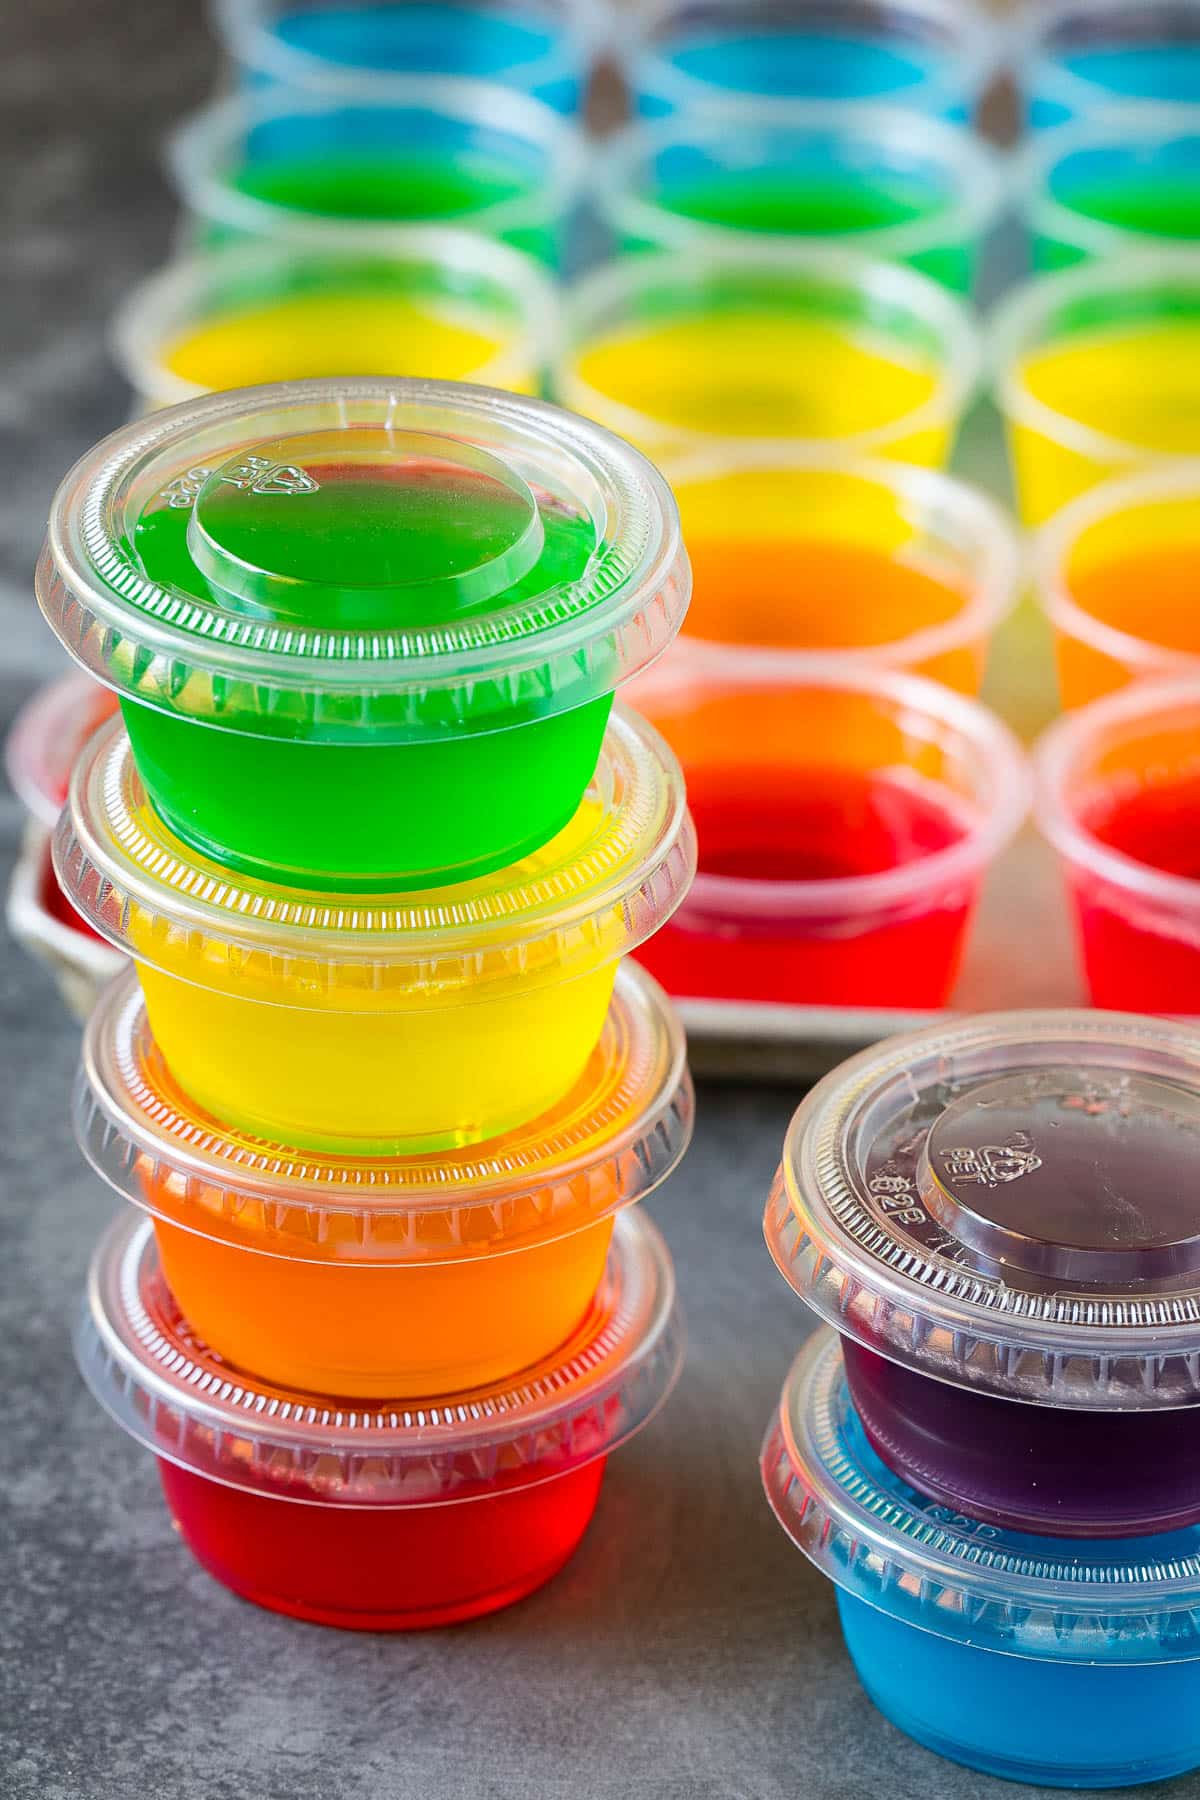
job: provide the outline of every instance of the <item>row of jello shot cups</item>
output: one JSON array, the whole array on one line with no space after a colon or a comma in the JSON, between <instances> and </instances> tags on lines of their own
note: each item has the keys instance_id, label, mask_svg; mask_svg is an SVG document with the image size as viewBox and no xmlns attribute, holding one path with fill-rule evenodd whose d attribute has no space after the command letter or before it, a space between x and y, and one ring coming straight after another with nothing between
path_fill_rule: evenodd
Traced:
<instances>
[{"instance_id":1,"label":"row of jello shot cups","mask_svg":"<svg viewBox=\"0 0 1200 1800\"><path fill-rule=\"evenodd\" d=\"M1200 1125L1200 1037L1192 1025L1130 1014L1070 1011L981 1015L890 1040L853 1059L815 1086L792 1120L764 1225L779 1270L822 1322L791 1369L761 1452L764 1488L781 1526L835 1588L845 1642L867 1692L890 1720L937 1752L981 1770L1037 1784L1105 1788L1160 1779L1200 1765L1200 1249L1194 1191L1196 1135Z\"/></svg>"},{"instance_id":2,"label":"row of jello shot cups","mask_svg":"<svg viewBox=\"0 0 1200 1800\"><path fill-rule=\"evenodd\" d=\"M591 1520L607 1455L652 1417L677 1376L682 1342L668 1251L636 1203L675 1167L690 1137L692 1101L679 1022L652 980L624 957L669 917L688 885L696 853L678 765L654 730L612 703L613 689L667 645L685 608L690 578L669 490L640 454L555 408L478 388L360 381L259 388L182 405L114 433L76 466L57 495L37 585L44 613L74 658L118 692L121 712L80 753L55 838L55 866L72 906L135 966L104 994L89 1023L74 1108L78 1138L92 1165L133 1205L96 1251L76 1340L82 1372L101 1404L157 1458L169 1507L192 1551L218 1580L266 1606L334 1625L397 1629L467 1618L522 1597L562 1566Z\"/></svg>"}]
</instances>

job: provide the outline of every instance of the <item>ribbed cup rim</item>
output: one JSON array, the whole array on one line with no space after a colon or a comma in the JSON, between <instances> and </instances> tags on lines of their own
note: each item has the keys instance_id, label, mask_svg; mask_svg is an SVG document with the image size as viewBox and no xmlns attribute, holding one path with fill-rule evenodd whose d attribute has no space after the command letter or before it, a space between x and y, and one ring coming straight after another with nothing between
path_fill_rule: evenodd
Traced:
<instances>
[{"instance_id":1,"label":"ribbed cup rim","mask_svg":"<svg viewBox=\"0 0 1200 1800\"><path fill-rule=\"evenodd\" d=\"M152 1039L139 987L131 971L106 990L88 1023L72 1102L76 1136L87 1159L122 1197L175 1226L208 1236L215 1221L222 1239L254 1254L299 1259L352 1263L432 1265L509 1254L566 1237L646 1197L678 1166L690 1140L694 1109L682 1028L670 1002L646 973L630 961L618 970L612 1003L599 1041L577 1083L548 1113L480 1146L407 1156L323 1155L240 1132L201 1110L175 1083Z\"/></svg>"},{"instance_id":2,"label":"ribbed cup rim","mask_svg":"<svg viewBox=\"0 0 1200 1800\"><path fill-rule=\"evenodd\" d=\"M597 769L574 823L543 849L486 877L445 887L358 898L293 888L238 874L184 845L161 820L145 794L122 724L115 720L96 734L79 758L55 839L55 866L65 893L97 932L136 959L188 980L198 961L183 951L198 942L269 960L272 986L279 988L281 1004L310 1005L313 987L350 1010L383 988L419 995L428 1004L459 1005L464 985L482 998L489 983L520 977L529 988L616 961L656 931L681 901L695 868L695 840L679 765L657 731L636 715L618 707L610 719Z\"/></svg>"},{"instance_id":3,"label":"ribbed cup rim","mask_svg":"<svg viewBox=\"0 0 1200 1800\"><path fill-rule=\"evenodd\" d=\"M170 370L161 354L173 335L220 315L202 303L209 283L225 279L236 283L302 266L328 267L334 285L340 269L356 267L355 255L342 256L327 245L308 248L298 244L243 243L178 256L131 289L111 322L109 340L114 359L136 394L159 405L195 400L211 390ZM476 385L506 388L534 373L552 357L561 326L556 291L541 265L505 243L475 233L437 225L396 226L386 252L361 259L373 265L426 267L436 272L488 282L512 304L515 327L510 341L468 377Z\"/></svg>"},{"instance_id":4,"label":"ribbed cup rim","mask_svg":"<svg viewBox=\"0 0 1200 1800\"><path fill-rule=\"evenodd\" d=\"M850 232L842 240L873 257L901 260L979 241L995 220L1005 192L998 157L967 130L914 111L861 102L779 101L764 109L757 101L732 99L697 114L629 125L607 142L598 159L592 187L598 207L614 231L676 250L698 246L715 253L736 253L768 235L771 242L797 246L828 242L827 233L761 234L680 214L644 193L644 169L656 156L678 146L733 147L741 167L748 144L771 139L839 139L850 154L849 168L860 176L868 154L873 168L887 167L890 159L928 158L948 191L948 203L935 205L930 214L897 224ZM765 152L753 167L770 168L770 157Z\"/></svg>"},{"instance_id":5,"label":"ribbed cup rim","mask_svg":"<svg viewBox=\"0 0 1200 1800\"><path fill-rule=\"evenodd\" d=\"M243 69L300 89L337 90L349 79L366 80L383 89L404 72L377 71L353 64L332 63L280 37L273 22L290 11L286 0L214 0L213 14L216 28L231 58ZM496 72L495 80L528 91L581 72L606 39L607 15L595 0L525 0L510 9L519 17L542 14L558 39L543 54ZM463 0L463 11L490 10Z\"/></svg>"},{"instance_id":6,"label":"ribbed cup rim","mask_svg":"<svg viewBox=\"0 0 1200 1800\"><path fill-rule=\"evenodd\" d=\"M949 79L939 74L903 91L905 104L935 109L961 103L971 108L996 69L1004 40L1002 32L986 10L973 0L903 0L903 5L889 7L889 14L907 13L922 34L935 30L957 48L951 59L956 68ZM654 47L657 36L667 37L672 16L680 9L681 0L635 0L624 59L628 78L636 93L650 93L679 111L706 107L731 90L705 82L676 68ZM863 8L871 24L876 24L878 8ZM769 96L754 96L756 104L778 104Z\"/></svg>"},{"instance_id":7,"label":"ribbed cup rim","mask_svg":"<svg viewBox=\"0 0 1200 1800\"><path fill-rule=\"evenodd\" d=\"M859 1343L922 1374L1011 1399L1101 1411L1177 1407L1200 1401L1200 1285L1109 1291L1060 1285L1026 1289L988 1271L944 1224L935 1232L923 1217L920 1239L894 1220L895 1205L871 1190L866 1170L871 1147L927 1095L940 1109L985 1081L1052 1068L1151 1073L1190 1092L1200 1092L1200 1032L1182 1023L1100 1011L1064 1009L987 1014L898 1036L853 1057L816 1085L792 1118L764 1222L767 1244L784 1278L819 1316ZM921 1138L912 1137L905 1156L916 1155Z\"/></svg>"},{"instance_id":8,"label":"ribbed cup rim","mask_svg":"<svg viewBox=\"0 0 1200 1800\"><path fill-rule=\"evenodd\" d=\"M850 1407L837 1334L823 1329L813 1334L788 1375L777 1414L768 1429L760 1464L766 1494L781 1527L815 1566L844 1591L899 1620L939 1636L1005 1654L1092 1664L1194 1660L1200 1656L1200 1528L1114 1541L1047 1539L983 1524L917 1494L872 1453Z\"/></svg>"},{"instance_id":9,"label":"ribbed cup rim","mask_svg":"<svg viewBox=\"0 0 1200 1800\"><path fill-rule=\"evenodd\" d=\"M724 444L727 434L680 426L645 413L592 387L575 372L578 354L614 331L612 315L629 323L638 294L661 286L687 294L712 276L733 282L781 281L810 291L823 288L835 294L861 296L864 302L902 309L937 337L941 350L934 393L909 413L867 430L835 438L773 439L794 454L871 454L892 442L957 422L975 390L981 366L980 346L967 308L936 281L904 265L881 261L840 247L806 243L801 246L758 240L718 255L699 246L685 250L642 253L599 268L579 280L566 296L565 339L556 370L555 390L565 405L634 441L659 441L677 449Z\"/></svg>"},{"instance_id":10,"label":"ribbed cup rim","mask_svg":"<svg viewBox=\"0 0 1200 1800\"><path fill-rule=\"evenodd\" d=\"M68 652L102 681L148 706L257 736L291 731L315 741L427 741L567 711L613 689L660 654L678 628L690 593L690 575L671 491L645 457L604 429L539 400L467 384L412 379L294 381L209 395L141 418L109 436L78 462L55 494L36 586L42 610ZM580 516L590 516L598 547L580 578L440 624L355 630L300 627L287 620L263 619L216 598L206 601L147 579L129 553L125 528L155 494L169 492L182 507L193 502L206 469L291 434L354 428L458 439L498 458L537 493L560 496Z\"/></svg>"},{"instance_id":11,"label":"ribbed cup rim","mask_svg":"<svg viewBox=\"0 0 1200 1800\"><path fill-rule=\"evenodd\" d=\"M103 1238L92 1261L74 1342L79 1367L95 1398L131 1437L161 1458L224 1485L295 1502L393 1507L463 1502L556 1478L610 1453L651 1420L673 1386L682 1364L683 1338L670 1257L660 1234L637 1210L616 1220L606 1272L587 1315L570 1339L547 1358L504 1383L429 1400L337 1400L265 1384L230 1367L194 1336L162 1278L150 1222L124 1212Z\"/></svg>"},{"instance_id":12,"label":"ribbed cup rim","mask_svg":"<svg viewBox=\"0 0 1200 1800\"><path fill-rule=\"evenodd\" d=\"M396 222L322 217L266 201L230 186L221 173L225 157L252 129L279 118L319 115L332 108L382 112L409 111L435 115L520 141L536 150L543 166L535 193L494 201L460 217L471 229L500 234L526 229L563 217L579 191L584 165L584 140L564 117L534 97L496 83L451 76L392 76L383 88L376 78L351 76L326 91L268 89L256 95L233 95L207 103L178 126L165 145L167 166L183 202L200 217L253 236L363 250L388 250Z\"/></svg>"}]
</instances>

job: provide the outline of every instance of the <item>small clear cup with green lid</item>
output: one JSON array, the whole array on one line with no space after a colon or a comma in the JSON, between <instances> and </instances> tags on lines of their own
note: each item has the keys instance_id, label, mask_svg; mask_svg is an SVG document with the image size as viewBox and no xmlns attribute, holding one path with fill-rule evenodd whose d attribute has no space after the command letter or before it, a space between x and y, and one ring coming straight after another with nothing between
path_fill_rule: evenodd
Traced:
<instances>
[{"instance_id":1,"label":"small clear cup with green lid","mask_svg":"<svg viewBox=\"0 0 1200 1800\"><path fill-rule=\"evenodd\" d=\"M118 430L79 462L56 494L36 586L44 613L71 655L118 693L140 775L158 812L187 845L241 872L298 885L363 890L446 884L502 867L544 844L570 820L594 771L615 687L651 663L678 630L691 579L670 490L649 462L610 433L542 402L476 387L420 381L306 381L203 397Z\"/></svg>"}]
</instances>

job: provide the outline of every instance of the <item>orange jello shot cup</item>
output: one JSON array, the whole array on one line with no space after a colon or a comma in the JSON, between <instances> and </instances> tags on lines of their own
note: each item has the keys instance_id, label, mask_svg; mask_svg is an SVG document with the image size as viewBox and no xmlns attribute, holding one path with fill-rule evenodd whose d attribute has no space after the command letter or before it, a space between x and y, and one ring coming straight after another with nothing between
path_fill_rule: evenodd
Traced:
<instances>
[{"instance_id":1,"label":"orange jello shot cup","mask_svg":"<svg viewBox=\"0 0 1200 1800\"><path fill-rule=\"evenodd\" d=\"M557 1105L520 1128L472 1149L406 1157L323 1156L240 1133L201 1110L176 1082L150 1032L143 1000L131 971L107 989L89 1023L73 1109L79 1142L90 1162L122 1195L152 1215L164 1275L189 1324L224 1361L244 1372L308 1392L366 1396L443 1394L503 1379L543 1358L566 1340L584 1315L602 1276L616 1214L655 1189L677 1164L689 1142L693 1109L682 1030L666 997L646 974L629 962L620 969L601 1036L580 1077Z\"/></svg>"},{"instance_id":2,"label":"orange jello shot cup","mask_svg":"<svg viewBox=\"0 0 1200 1800\"><path fill-rule=\"evenodd\" d=\"M928 676L967 694L978 694L994 632L1015 604L1021 559L1012 523L990 499L966 484L932 470L888 461L854 460L774 443L732 442L669 460L662 466L678 503L693 574L692 598L681 643L706 646L721 660L733 646L771 648L812 666L897 667Z\"/></svg>"},{"instance_id":3,"label":"orange jello shot cup","mask_svg":"<svg viewBox=\"0 0 1200 1800\"><path fill-rule=\"evenodd\" d=\"M1103 484L1064 509L1041 533L1034 547L1034 569L1039 599L1054 631L1061 702L1069 710L1142 679L1173 675L1200 676L1200 615L1196 603L1196 569L1200 554L1200 468L1152 469Z\"/></svg>"}]
</instances>

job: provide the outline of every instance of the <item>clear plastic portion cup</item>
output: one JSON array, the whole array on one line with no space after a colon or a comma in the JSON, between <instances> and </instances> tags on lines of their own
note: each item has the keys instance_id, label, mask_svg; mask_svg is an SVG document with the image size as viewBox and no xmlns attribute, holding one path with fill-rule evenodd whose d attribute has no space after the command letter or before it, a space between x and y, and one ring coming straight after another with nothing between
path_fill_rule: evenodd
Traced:
<instances>
[{"instance_id":1,"label":"clear plastic portion cup","mask_svg":"<svg viewBox=\"0 0 1200 1800\"><path fill-rule=\"evenodd\" d=\"M385 87L354 81L327 93L272 89L213 101L178 128L168 145L168 166L201 243L263 239L348 254L388 253L400 225L441 223L482 232L555 267L563 256L582 174L582 141L568 121L535 99L492 84L447 78L398 76Z\"/></svg>"},{"instance_id":2,"label":"clear plastic portion cup","mask_svg":"<svg viewBox=\"0 0 1200 1800\"><path fill-rule=\"evenodd\" d=\"M758 102L744 101L625 129L606 148L596 181L597 202L616 250L697 250L734 255L762 239L799 247L836 238L873 257L904 261L961 294L971 289L983 243L998 214L1003 188L994 155L969 132L915 112L834 102L787 102L765 109Z\"/></svg>"},{"instance_id":3,"label":"clear plastic portion cup","mask_svg":"<svg viewBox=\"0 0 1200 1800\"><path fill-rule=\"evenodd\" d=\"M697 998L912 1009L941 1007L952 988L973 910L987 867L1022 822L1029 800L1022 752L1005 727L983 708L933 683L890 672L796 664L767 652L691 657L682 651L636 687L632 698L670 742L684 767L699 844L698 875L672 922L638 954L670 993Z\"/></svg>"},{"instance_id":4,"label":"clear plastic portion cup","mask_svg":"<svg viewBox=\"0 0 1200 1800\"><path fill-rule=\"evenodd\" d=\"M882 454L934 467L945 463L978 376L978 342L966 308L937 283L903 266L879 262L836 247L796 248L764 241L716 256L700 249L628 257L579 281L567 297L566 343L554 381L556 399L585 416L599 421L660 458L734 439L783 440L812 454Z\"/></svg>"},{"instance_id":5,"label":"clear plastic portion cup","mask_svg":"<svg viewBox=\"0 0 1200 1800\"><path fill-rule=\"evenodd\" d=\"M17 714L4 743L4 768L8 781L30 817L49 829L54 827L67 796L71 771L77 754L99 726L116 711L116 699L109 690L81 671L74 670L37 689Z\"/></svg>"},{"instance_id":6,"label":"clear plastic portion cup","mask_svg":"<svg viewBox=\"0 0 1200 1800\"><path fill-rule=\"evenodd\" d=\"M1015 27L1013 53L1030 123L1035 129L1093 117L1103 111L1138 102L1192 103L1200 99L1200 4L1195 0L1047 0L1029 9Z\"/></svg>"},{"instance_id":7,"label":"clear plastic portion cup","mask_svg":"<svg viewBox=\"0 0 1200 1800\"><path fill-rule=\"evenodd\" d=\"M992 636L1016 602L1022 559L1011 520L983 492L937 472L887 461L811 455L785 445L732 442L667 460L661 468L675 495L692 568L693 590L682 642L692 655L703 645L724 660L730 648L767 648L787 655L801 670L833 663L858 669L896 667L927 676L963 693L979 692Z\"/></svg>"},{"instance_id":8,"label":"clear plastic portion cup","mask_svg":"<svg viewBox=\"0 0 1200 1800\"><path fill-rule=\"evenodd\" d=\"M40 605L68 652L118 693L141 775L160 814L185 843L231 866L296 885L360 890L464 880L524 856L566 826L594 769L614 689L664 649L681 621L691 583L671 492L650 464L609 434L534 400L451 383L346 380L287 384L205 397L140 420L107 438L75 466L56 494L37 582Z\"/></svg>"},{"instance_id":9,"label":"clear plastic portion cup","mask_svg":"<svg viewBox=\"0 0 1200 1800\"><path fill-rule=\"evenodd\" d=\"M94 1256L76 1338L78 1364L93 1395L123 1429L156 1457L167 1504L188 1549L216 1580L263 1607L323 1624L365 1630L405 1630L464 1621L520 1600L553 1576L574 1552L593 1515L607 1457L653 1419L678 1377L684 1345L670 1260L662 1239L647 1219L627 1212L617 1221L604 1277L584 1319L556 1351L508 1382L487 1384L431 1400L400 1396L335 1399L257 1380L233 1369L197 1337L164 1280L149 1223L126 1214L109 1232Z\"/></svg>"},{"instance_id":10,"label":"clear plastic portion cup","mask_svg":"<svg viewBox=\"0 0 1200 1800\"><path fill-rule=\"evenodd\" d=\"M894 1725L941 1755L988 1773L1035 1784L1104 1788L1163 1779L1200 1765L1200 1637L1196 1622L1200 1585L1200 1527L1108 1543L1051 1539L1000 1528L923 1496L875 1455L850 1404L834 1333L817 1332L794 1365L762 1448L761 1471L768 1500L783 1530L818 1570L834 1582L845 1643L868 1695Z\"/></svg>"},{"instance_id":11,"label":"clear plastic portion cup","mask_svg":"<svg viewBox=\"0 0 1200 1800\"><path fill-rule=\"evenodd\" d=\"M1194 572L1200 549L1200 469L1185 466L1150 470L1108 482L1064 508L1041 532L1032 551L1038 597L1054 631L1060 690L1064 707L1072 709L1142 679L1175 674L1200 676L1200 626L1195 609Z\"/></svg>"},{"instance_id":12,"label":"clear plastic portion cup","mask_svg":"<svg viewBox=\"0 0 1200 1800\"><path fill-rule=\"evenodd\" d=\"M1026 156L1020 180L1022 213L1030 236L1033 266L1049 272L1094 259L1194 245L1200 237L1200 107L1136 106L1129 105L1038 137ZM1200 11L1196 49L1200 59Z\"/></svg>"},{"instance_id":13,"label":"clear plastic portion cup","mask_svg":"<svg viewBox=\"0 0 1200 1800\"><path fill-rule=\"evenodd\" d=\"M135 958L157 1047L179 1087L226 1128L310 1148L387 1155L461 1147L512 1129L552 1107L577 1082L603 1030L618 960L661 926L683 897L694 867L695 845L678 765L657 734L631 714L615 713L596 772L572 820L545 847L497 873L455 886L376 895L362 901L245 878L185 847L151 806L123 732L107 726L79 761L56 839L56 867L70 901L100 934Z\"/></svg>"},{"instance_id":14,"label":"clear plastic portion cup","mask_svg":"<svg viewBox=\"0 0 1200 1800\"><path fill-rule=\"evenodd\" d=\"M1038 746L1036 811L1040 827L1059 855L1074 910L1087 985L1094 1004L1155 1013L1200 1014L1200 891L1195 850L1200 821L1200 677L1139 683L1080 709L1051 728Z\"/></svg>"},{"instance_id":15,"label":"clear plastic portion cup","mask_svg":"<svg viewBox=\"0 0 1200 1800\"><path fill-rule=\"evenodd\" d=\"M966 121L997 68L1000 38L988 12L972 0L893 0L883 6L867 0L639 0L631 30L618 50L636 111L651 116L677 111L692 112L738 95L762 102L783 99L835 99L839 101L883 101Z\"/></svg>"},{"instance_id":16,"label":"clear plastic portion cup","mask_svg":"<svg viewBox=\"0 0 1200 1800\"><path fill-rule=\"evenodd\" d=\"M1004 418L1020 511L1027 526L1038 525L1104 479L1144 466L1200 455L1200 248L1130 254L1032 280L1001 306L990 327L990 357L996 400Z\"/></svg>"},{"instance_id":17,"label":"clear plastic portion cup","mask_svg":"<svg viewBox=\"0 0 1200 1800\"><path fill-rule=\"evenodd\" d=\"M357 254L269 243L226 247L175 259L130 292L113 322L109 342L142 411L193 399L207 392L314 377L388 376L467 381L528 394L541 392L559 331L558 299L542 266L497 241L440 226L396 227L387 251Z\"/></svg>"},{"instance_id":18,"label":"clear plastic portion cup","mask_svg":"<svg viewBox=\"0 0 1200 1800\"><path fill-rule=\"evenodd\" d=\"M292 89L329 89L352 77L384 85L401 75L448 76L491 81L533 96L563 113L578 113L585 99L593 57L606 37L604 10L597 0L384 0L216 0L214 18L228 55L247 83L274 83Z\"/></svg>"},{"instance_id":19,"label":"clear plastic portion cup","mask_svg":"<svg viewBox=\"0 0 1200 1800\"><path fill-rule=\"evenodd\" d=\"M510 1377L563 1344L584 1316L599 1285L617 1213L652 1192L683 1157L694 1112L681 1028L661 990L630 961L621 968L599 1039L576 1083L551 1110L486 1146L400 1158L325 1156L234 1131L197 1107L173 1077L150 1032L143 999L132 972L109 990L90 1019L74 1101L76 1136L93 1167L125 1198L151 1213L165 1279L193 1329L229 1364L284 1385L336 1395L439 1394Z\"/></svg>"}]
</instances>

